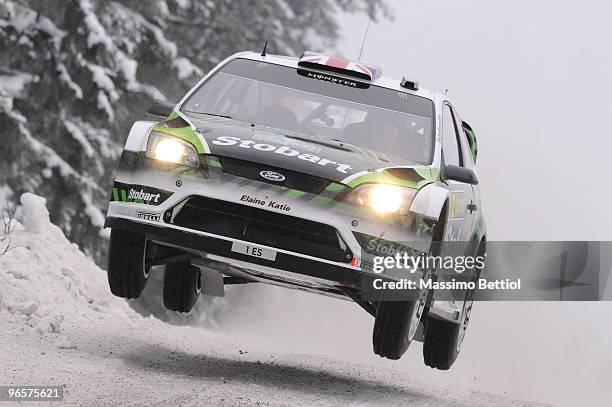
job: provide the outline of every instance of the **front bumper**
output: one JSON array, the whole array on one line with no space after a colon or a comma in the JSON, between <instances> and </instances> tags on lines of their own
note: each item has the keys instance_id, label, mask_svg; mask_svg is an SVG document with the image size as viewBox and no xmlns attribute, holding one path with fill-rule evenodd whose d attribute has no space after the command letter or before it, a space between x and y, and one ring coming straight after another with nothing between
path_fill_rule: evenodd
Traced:
<instances>
[{"instance_id":1,"label":"front bumper","mask_svg":"<svg viewBox=\"0 0 612 407\"><path fill-rule=\"evenodd\" d=\"M147 239L161 244L179 248L204 255L213 255L235 260L256 266L261 266L328 282L330 286L338 285L351 287L359 290L363 287L372 286L375 279L393 280L382 275L362 270L357 267L310 257L301 254L284 251L269 247L266 248L277 252L276 259L273 261L241 254L231 250L233 242L248 243L240 240L202 232L186 230L180 227L158 224L118 217L107 217L105 227L141 233L146 235Z\"/></svg>"}]
</instances>

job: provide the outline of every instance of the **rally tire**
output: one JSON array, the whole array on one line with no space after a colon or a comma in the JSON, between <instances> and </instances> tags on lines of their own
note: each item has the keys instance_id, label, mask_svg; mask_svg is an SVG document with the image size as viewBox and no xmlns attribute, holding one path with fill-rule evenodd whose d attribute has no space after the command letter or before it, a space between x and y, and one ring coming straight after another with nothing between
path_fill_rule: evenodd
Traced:
<instances>
[{"instance_id":1,"label":"rally tire","mask_svg":"<svg viewBox=\"0 0 612 407\"><path fill-rule=\"evenodd\" d=\"M427 290L423 290L418 301L385 301L379 302L377 307L373 332L373 349L375 354L393 360L399 360L408 348L415 334L424 312L427 295Z\"/></svg>"},{"instance_id":2,"label":"rally tire","mask_svg":"<svg viewBox=\"0 0 612 407\"><path fill-rule=\"evenodd\" d=\"M470 290L466 294L462 311L462 315L459 323L428 317L425 322L425 334L423 346L423 353L424 363L429 367L441 370L449 370L459 355L461 348L467 329L473 303L474 290Z\"/></svg>"},{"instance_id":3,"label":"rally tire","mask_svg":"<svg viewBox=\"0 0 612 407\"><path fill-rule=\"evenodd\" d=\"M423 352L424 362L427 366L441 370L447 370L452 366L458 355L457 347L458 331L459 324L433 318L428 318L425 324L425 338L423 346Z\"/></svg>"},{"instance_id":4,"label":"rally tire","mask_svg":"<svg viewBox=\"0 0 612 407\"><path fill-rule=\"evenodd\" d=\"M423 348L423 353L424 363L430 367L441 370L448 370L456 360L460 352L469 324L474 299L475 291L474 289L466 291L465 295L459 323L429 317L424 321L425 329ZM486 241L484 240L480 242L475 256L486 256ZM482 270L478 270L475 279L478 279Z\"/></svg>"},{"instance_id":5,"label":"rally tire","mask_svg":"<svg viewBox=\"0 0 612 407\"><path fill-rule=\"evenodd\" d=\"M146 267L145 262L147 243L146 237L144 234L116 229L112 229L110 235L107 276L110 288L113 295L124 298L138 298L141 294L146 285L150 272L150 268Z\"/></svg>"},{"instance_id":6,"label":"rally tire","mask_svg":"<svg viewBox=\"0 0 612 407\"><path fill-rule=\"evenodd\" d=\"M165 265L163 288L163 295L164 305L166 309L182 313L186 313L190 312L196 303L201 293L201 272L199 268L190 264L189 262L178 262Z\"/></svg>"}]
</instances>

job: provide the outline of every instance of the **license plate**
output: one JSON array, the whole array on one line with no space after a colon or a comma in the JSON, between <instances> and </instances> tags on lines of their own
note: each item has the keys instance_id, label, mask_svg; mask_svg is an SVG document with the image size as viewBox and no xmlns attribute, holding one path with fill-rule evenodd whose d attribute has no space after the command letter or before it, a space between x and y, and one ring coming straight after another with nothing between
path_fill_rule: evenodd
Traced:
<instances>
[{"instance_id":1,"label":"license plate","mask_svg":"<svg viewBox=\"0 0 612 407\"><path fill-rule=\"evenodd\" d=\"M249 244L238 242L233 242L232 244L231 251L250 256L255 257L262 258L267 260L274 261L276 257L277 252L276 251Z\"/></svg>"}]
</instances>

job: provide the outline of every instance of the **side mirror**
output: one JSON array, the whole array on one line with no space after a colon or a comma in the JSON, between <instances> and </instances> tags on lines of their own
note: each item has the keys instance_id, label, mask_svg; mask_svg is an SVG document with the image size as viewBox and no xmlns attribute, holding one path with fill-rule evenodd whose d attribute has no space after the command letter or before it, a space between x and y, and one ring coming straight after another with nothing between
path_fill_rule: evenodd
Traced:
<instances>
[{"instance_id":1,"label":"side mirror","mask_svg":"<svg viewBox=\"0 0 612 407\"><path fill-rule=\"evenodd\" d=\"M452 180L460 182L474 185L478 185L478 180L476 174L472 170L467 168L454 165L446 165L444 168L444 175L445 179Z\"/></svg>"},{"instance_id":2,"label":"side mirror","mask_svg":"<svg viewBox=\"0 0 612 407\"><path fill-rule=\"evenodd\" d=\"M174 108L174 105L169 103L157 102L150 107L147 111L147 115L148 114L155 117L163 118L167 118L172 112Z\"/></svg>"}]
</instances>

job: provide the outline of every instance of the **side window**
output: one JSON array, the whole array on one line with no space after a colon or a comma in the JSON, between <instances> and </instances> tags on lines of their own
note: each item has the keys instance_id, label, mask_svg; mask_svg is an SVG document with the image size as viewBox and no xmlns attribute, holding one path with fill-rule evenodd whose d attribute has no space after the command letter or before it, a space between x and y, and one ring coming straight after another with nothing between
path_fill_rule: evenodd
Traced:
<instances>
[{"instance_id":1,"label":"side window","mask_svg":"<svg viewBox=\"0 0 612 407\"><path fill-rule=\"evenodd\" d=\"M443 132L442 136L443 136L442 144L444 157L444 161L446 165L462 165L459 151L459 147L457 143L457 135L453 115L449 106L444 104L443 113Z\"/></svg>"},{"instance_id":2,"label":"side window","mask_svg":"<svg viewBox=\"0 0 612 407\"><path fill-rule=\"evenodd\" d=\"M454 115L456 128L459 129L459 134L460 148L462 155L462 165L467 168L472 169L475 167L471 153L469 144L459 116L455 109L453 108Z\"/></svg>"}]
</instances>

